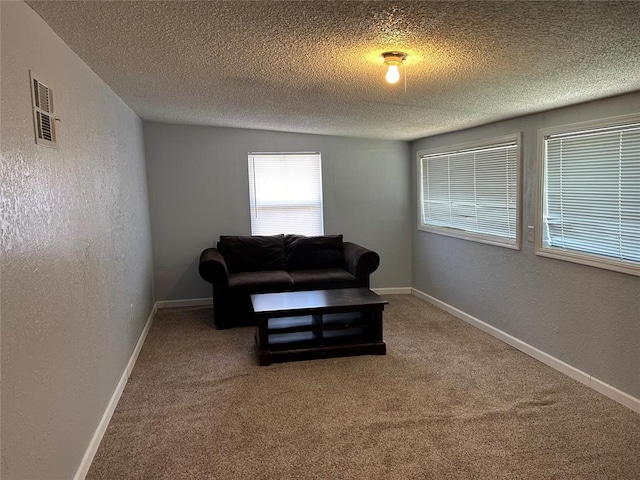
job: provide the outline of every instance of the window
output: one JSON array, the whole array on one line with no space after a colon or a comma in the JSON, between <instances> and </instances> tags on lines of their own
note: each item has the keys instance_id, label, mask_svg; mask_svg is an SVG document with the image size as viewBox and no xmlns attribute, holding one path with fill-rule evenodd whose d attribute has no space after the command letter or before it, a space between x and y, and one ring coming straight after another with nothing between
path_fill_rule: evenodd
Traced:
<instances>
[{"instance_id":1,"label":"window","mask_svg":"<svg viewBox=\"0 0 640 480\"><path fill-rule=\"evenodd\" d=\"M519 192L520 134L485 141L481 143L459 145L442 149L418 153L419 167L419 229L426 231L512 248L519 248L519 216L518 212Z\"/></svg>"},{"instance_id":2,"label":"window","mask_svg":"<svg viewBox=\"0 0 640 480\"><path fill-rule=\"evenodd\" d=\"M537 254L633 274L640 275L640 114L615 119L541 130L539 134L542 168L541 213Z\"/></svg>"},{"instance_id":3,"label":"window","mask_svg":"<svg viewBox=\"0 0 640 480\"><path fill-rule=\"evenodd\" d=\"M248 159L250 196L251 226L252 235L299 234L312 236L323 234L321 158L320 153L250 153Z\"/></svg>"}]
</instances>

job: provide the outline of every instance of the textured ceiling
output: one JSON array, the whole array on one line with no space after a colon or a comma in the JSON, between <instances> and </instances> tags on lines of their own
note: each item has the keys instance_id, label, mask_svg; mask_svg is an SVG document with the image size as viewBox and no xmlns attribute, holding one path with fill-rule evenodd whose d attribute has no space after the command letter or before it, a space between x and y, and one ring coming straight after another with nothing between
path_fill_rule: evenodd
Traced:
<instances>
[{"instance_id":1,"label":"textured ceiling","mask_svg":"<svg viewBox=\"0 0 640 480\"><path fill-rule=\"evenodd\" d=\"M557 1L433 2L267 1L27 1L68 45L145 121L238 127L298 132L408 140L640 89L640 2ZM385 83L381 52L396 49L407 52L405 93L403 80L392 86Z\"/></svg>"}]
</instances>

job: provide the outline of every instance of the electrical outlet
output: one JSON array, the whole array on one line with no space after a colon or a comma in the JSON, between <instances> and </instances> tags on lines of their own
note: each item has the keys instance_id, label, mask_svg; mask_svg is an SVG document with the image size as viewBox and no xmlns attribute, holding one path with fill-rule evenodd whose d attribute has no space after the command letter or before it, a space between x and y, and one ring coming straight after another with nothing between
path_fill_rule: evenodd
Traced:
<instances>
[{"instance_id":1,"label":"electrical outlet","mask_svg":"<svg viewBox=\"0 0 640 480\"><path fill-rule=\"evenodd\" d=\"M527 229L527 241L530 242L534 242L535 240L535 227L533 226L528 226Z\"/></svg>"}]
</instances>

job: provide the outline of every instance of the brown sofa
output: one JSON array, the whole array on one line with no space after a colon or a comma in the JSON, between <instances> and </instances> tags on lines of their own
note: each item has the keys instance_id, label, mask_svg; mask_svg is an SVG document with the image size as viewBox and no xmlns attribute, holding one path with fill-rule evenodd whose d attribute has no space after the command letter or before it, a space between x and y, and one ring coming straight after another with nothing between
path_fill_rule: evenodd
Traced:
<instances>
[{"instance_id":1,"label":"brown sofa","mask_svg":"<svg viewBox=\"0 0 640 480\"><path fill-rule=\"evenodd\" d=\"M369 287L369 276L378 268L380 259L377 253L350 242L343 242L343 235L308 237L298 235L276 235L272 236L221 236L215 248L209 248L203 251L200 257L199 272L202 278L211 283L213 288L214 318L217 329L254 324L253 313L249 295L256 293L361 287Z\"/></svg>"}]
</instances>

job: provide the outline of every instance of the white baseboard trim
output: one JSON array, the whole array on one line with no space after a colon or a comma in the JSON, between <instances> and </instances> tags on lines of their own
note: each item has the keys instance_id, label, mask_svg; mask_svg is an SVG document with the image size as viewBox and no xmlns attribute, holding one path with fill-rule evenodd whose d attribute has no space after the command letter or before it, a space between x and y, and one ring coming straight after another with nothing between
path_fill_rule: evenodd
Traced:
<instances>
[{"instance_id":1,"label":"white baseboard trim","mask_svg":"<svg viewBox=\"0 0 640 480\"><path fill-rule=\"evenodd\" d=\"M382 295L405 294L411 294L413 289L410 287L393 287L391 288L372 288L371 290L377 294Z\"/></svg>"},{"instance_id":2,"label":"white baseboard trim","mask_svg":"<svg viewBox=\"0 0 640 480\"><path fill-rule=\"evenodd\" d=\"M130 358L101 419L92 438L75 475L73 480L84 480L86 476L113 414L136 362L150 328L158 307L158 301L154 305Z\"/></svg>"},{"instance_id":3,"label":"white baseboard trim","mask_svg":"<svg viewBox=\"0 0 640 480\"><path fill-rule=\"evenodd\" d=\"M207 306L213 306L213 297L206 297L204 298L185 299L177 300L173 300L157 301L156 304L158 309L180 307Z\"/></svg>"},{"instance_id":4,"label":"white baseboard trim","mask_svg":"<svg viewBox=\"0 0 640 480\"><path fill-rule=\"evenodd\" d=\"M496 328L448 304L417 289L412 288L413 295L426 301L491 335L499 339L520 351L536 359L562 373L578 381L640 414L640 400L607 384L576 368Z\"/></svg>"},{"instance_id":5,"label":"white baseboard trim","mask_svg":"<svg viewBox=\"0 0 640 480\"><path fill-rule=\"evenodd\" d=\"M590 387L598 392L623 405L640 414L640 399L634 397L609 385L594 377L591 377L591 382Z\"/></svg>"}]
</instances>

